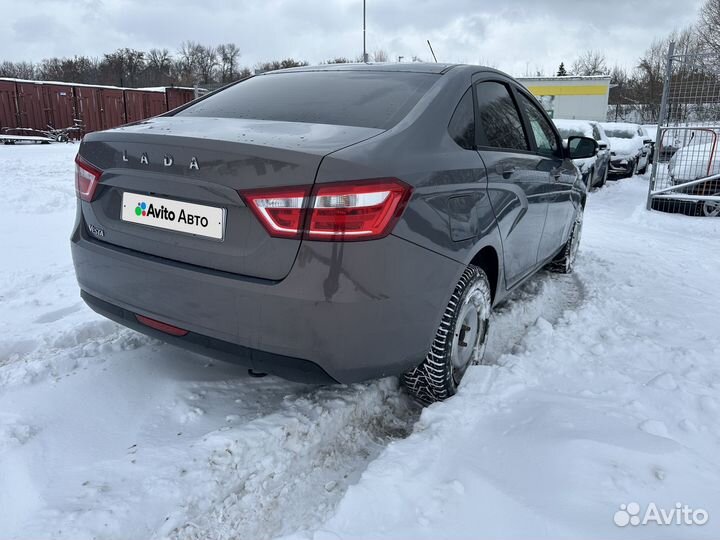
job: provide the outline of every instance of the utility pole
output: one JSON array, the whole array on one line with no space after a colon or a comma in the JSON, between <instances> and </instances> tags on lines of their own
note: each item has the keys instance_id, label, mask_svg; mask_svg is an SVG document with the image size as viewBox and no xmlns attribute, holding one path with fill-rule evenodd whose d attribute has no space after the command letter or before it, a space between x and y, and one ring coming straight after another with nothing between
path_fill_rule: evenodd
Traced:
<instances>
[{"instance_id":1,"label":"utility pole","mask_svg":"<svg viewBox=\"0 0 720 540\"><path fill-rule=\"evenodd\" d=\"M368 63L368 55L366 49L366 0L363 0L363 62Z\"/></svg>"},{"instance_id":2,"label":"utility pole","mask_svg":"<svg viewBox=\"0 0 720 540\"><path fill-rule=\"evenodd\" d=\"M427 43L429 47L431 53L433 57L435 62L437 63L437 59L434 52L430 42L431 41L427 40Z\"/></svg>"}]
</instances>

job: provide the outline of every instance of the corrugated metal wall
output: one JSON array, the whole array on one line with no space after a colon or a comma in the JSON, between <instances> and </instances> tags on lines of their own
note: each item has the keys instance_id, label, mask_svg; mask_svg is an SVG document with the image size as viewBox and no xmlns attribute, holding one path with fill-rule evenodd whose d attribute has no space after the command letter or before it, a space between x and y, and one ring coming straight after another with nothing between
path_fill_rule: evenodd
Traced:
<instances>
[{"instance_id":1,"label":"corrugated metal wall","mask_svg":"<svg viewBox=\"0 0 720 540\"><path fill-rule=\"evenodd\" d=\"M21 127L28 127L36 129L46 129L47 124L43 103L41 85L30 83L17 83L17 98L19 118Z\"/></svg>"},{"instance_id":2,"label":"corrugated metal wall","mask_svg":"<svg viewBox=\"0 0 720 540\"><path fill-rule=\"evenodd\" d=\"M35 82L10 79L0 80L0 134L3 128L30 128L40 130L46 129L49 124L57 129L72 126L75 118L80 120L84 126L84 133L106 129L158 115L180 106L194 99L193 89L167 87L165 91L141 90L94 86Z\"/></svg>"},{"instance_id":3,"label":"corrugated metal wall","mask_svg":"<svg viewBox=\"0 0 720 540\"><path fill-rule=\"evenodd\" d=\"M42 86L42 90L46 114L47 124L57 127L65 127L73 125L73 121L75 113L74 95L71 87L60 85L50 85L46 84Z\"/></svg>"},{"instance_id":4,"label":"corrugated metal wall","mask_svg":"<svg viewBox=\"0 0 720 540\"><path fill-rule=\"evenodd\" d=\"M16 85L14 82L4 81L0 80L0 126L4 126L12 128L19 127L17 112L17 96Z\"/></svg>"},{"instance_id":5,"label":"corrugated metal wall","mask_svg":"<svg viewBox=\"0 0 720 540\"><path fill-rule=\"evenodd\" d=\"M177 108L194 99L194 92L192 89L178 88L166 88L167 104L167 109L170 110Z\"/></svg>"}]
</instances>

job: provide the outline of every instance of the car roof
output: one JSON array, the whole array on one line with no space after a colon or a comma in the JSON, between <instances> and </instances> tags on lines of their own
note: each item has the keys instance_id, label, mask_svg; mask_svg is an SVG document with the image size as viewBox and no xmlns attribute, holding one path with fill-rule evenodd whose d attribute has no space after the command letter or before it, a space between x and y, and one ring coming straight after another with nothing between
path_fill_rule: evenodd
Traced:
<instances>
[{"instance_id":1,"label":"car roof","mask_svg":"<svg viewBox=\"0 0 720 540\"><path fill-rule=\"evenodd\" d=\"M573 127L588 126L588 125L592 126L593 122L587 120L573 119L553 118L553 122L557 125L561 124L568 127Z\"/></svg>"},{"instance_id":2,"label":"car roof","mask_svg":"<svg viewBox=\"0 0 720 540\"><path fill-rule=\"evenodd\" d=\"M403 63L343 63L325 64L313 66L303 66L271 71L263 73L261 75L268 75L282 73L305 72L357 71L372 72L405 72L435 74L442 74L461 64L416 62L405 62Z\"/></svg>"},{"instance_id":3,"label":"car roof","mask_svg":"<svg viewBox=\"0 0 720 540\"><path fill-rule=\"evenodd\" d=\"M620 122L604 122L600 124L606 129L610 129L634 131L641 127L637 124Z\"/></svg>"}]
</instances>

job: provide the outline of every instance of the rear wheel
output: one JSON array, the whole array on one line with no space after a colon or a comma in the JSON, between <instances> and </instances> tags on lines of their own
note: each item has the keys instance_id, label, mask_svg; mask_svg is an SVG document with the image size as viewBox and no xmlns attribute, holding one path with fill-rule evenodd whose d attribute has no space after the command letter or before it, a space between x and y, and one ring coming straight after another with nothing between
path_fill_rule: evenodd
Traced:
<instances>
[{"instance_id":1,"label":"rear wheel","mask_svg":"<svg viewBox=\"0 0 720 540\"><path fill-rule=\"evenodd\" d=\"M567 274L572 273L581 238L583 217L583 210L580 209L573 224L570 236L564 247L560 252L551 262L548 267L552 272Z\"/></svg>"},{"instance_id":2,"label":"rear wheel","mask_svg":"<svg viewBox=\"0 0 720 540\"><path fill-rule=\"evenodd\" d=\"M483 357L488 338L489 322L492 307L490 286L487 276L481 268L471 265L466 269L455 288L434 338L431 348L422 364L403 375L403 383L416 400L426 405L443 400L455 394L458 386L469 365L479 364Z\"/></svg>"},{"instance_id":3,"label":"rear wheel","mask_svg":"<svg viewBox=\"0 0 720 540\"><path fill-rule=\"evenodd\" d=\"M636 166L637 164L635 160L631 161L628 167L628 170L624 177L626 178L630 178L635 175L636 171Z\"/></svg>"},{"instance_id":4,"label":"rear wheel","mask_svg":"<svg viewBox=\"0 0 720 540\"><path fill-rule=\"evenodd\" d=\"M601 188L606 185L607 179L608 179L609 169L609 163L608 163L605 168L604 174L602 179L599 185L598 184L598 188Z\"/></svg>"},{"instance_id":5,"label":"rear wheel","mask_svg":"<svg viewBox=\"0 0 720 540\"><path fill-rule=\"evenodd\" d=\"M720 201L714 201L710 200L702 203L702 215L709 217L716 217L720 216ZM720 193L717 193L716 196L720 196Z\"/></svg>"}]
</instances>

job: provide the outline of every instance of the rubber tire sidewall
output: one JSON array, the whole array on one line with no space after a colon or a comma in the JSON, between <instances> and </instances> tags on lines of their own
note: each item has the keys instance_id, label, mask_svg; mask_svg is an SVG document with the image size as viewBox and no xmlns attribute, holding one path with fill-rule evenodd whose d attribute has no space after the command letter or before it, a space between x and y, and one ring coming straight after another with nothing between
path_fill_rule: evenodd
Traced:
<instances>
[{"instance_id":1,"label":"rubber tire sidewall","mask_svg":"<svg viewBox=\"0 0 720 540\"><path fill-rule=\"evenodd\" d=\"M402 378L403 385L407 388L410 394L421 404L426 405L449 398L456 393L459 381L455 381L452 359L452 349L453 339L462 305L468 294L477 286L481 287L484 300L482 309L486 310L487 324L482 350L483 355L488 338L490 315L492 310L491 289L486 273L477 266L469 265L459 280L443 313L443 317L437 330L430 350L421 364L405 373Z\"/></svg>"}]
</instances>

